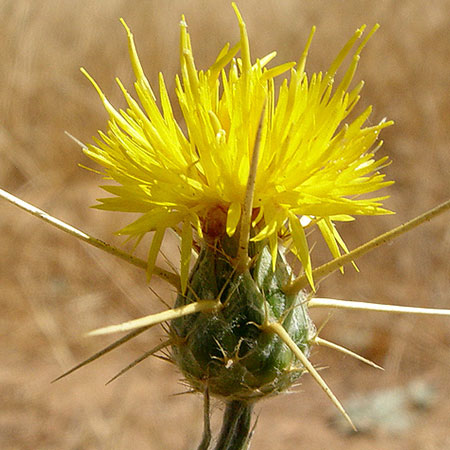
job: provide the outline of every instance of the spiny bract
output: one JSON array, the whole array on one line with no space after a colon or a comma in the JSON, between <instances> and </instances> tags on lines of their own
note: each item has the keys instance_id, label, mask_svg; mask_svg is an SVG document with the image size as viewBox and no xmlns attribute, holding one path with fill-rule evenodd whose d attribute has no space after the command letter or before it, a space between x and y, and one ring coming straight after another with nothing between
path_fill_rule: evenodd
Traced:
<instances>
[{"instance_id":1,"label":"spiny bract","mask_svg":"<svg viewBox=\"0 0 450 450\"><path fill-rule=\"evenodd\" d=\"M254 259L249 269L241 273L236 271L232 263L237 254L237 240L225 234L212 245L205 245L201 251L189 281L189 292L185 295L179 294L175 307L204 299L219 299L223 307L214 313L208 312L185 316L171 322L171 334L174 339L173 357L185 376L190 386L203 393L207 387L210 393L227 400L249 401L283 391L291 386L293 382L301 376L305 369L278 335L260 328L268 321L279 321L299 348L307 357L315 329L308 315L306 304L306 296L303 292L287 295L283 292L283 286L290 281L290 270L282 254L278 255L274 271L272 267L272 258L268 247L259 243L252 245L250 253Z\"/></svg>"}]
</instances>

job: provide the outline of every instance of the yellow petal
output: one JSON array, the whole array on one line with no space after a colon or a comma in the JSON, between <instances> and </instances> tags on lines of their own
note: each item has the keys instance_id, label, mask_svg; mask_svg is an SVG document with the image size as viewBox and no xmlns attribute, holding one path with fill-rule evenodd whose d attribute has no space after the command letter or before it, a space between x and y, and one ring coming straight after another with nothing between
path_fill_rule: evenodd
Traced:
<instances>
[{"instance_id":1,"label":"yellow petal","mask_svg":"<svg viewBox=\"0 0 450 450\"><path fill-rule=\"evenodd\" d=\"M238 202L233 202L229 206L227 214L226 231L229 236L231 236L235 233L236 229L241 217L241 204Z\"/></svg>"},{"instance_id":2,"label":"yellow petal","mask_svg":"<svg viewBox=\"0 0 450 450\"><path fill-rule=\"evenodd\" d=\"M312 289L315 290L314 283L312 275L312 266L311 261L306 235L303 228L300 224L298 217L293 214L294 213L289 212L289 225L291 230L293 241L307 278L309 282Z\"/></svg>"},{"instance_id":3,"label":"yellow petal","mask_svg":"<svg viewBox=\"0 0 450 450\"><path fill-rule=\"evenodd\" d=\"M157 257L161 246L165 231L165 228L160 228L155 231L150 249L148 256L147 277L149 279L151 278L156 262Z\"/></svg>"}]
</instances>

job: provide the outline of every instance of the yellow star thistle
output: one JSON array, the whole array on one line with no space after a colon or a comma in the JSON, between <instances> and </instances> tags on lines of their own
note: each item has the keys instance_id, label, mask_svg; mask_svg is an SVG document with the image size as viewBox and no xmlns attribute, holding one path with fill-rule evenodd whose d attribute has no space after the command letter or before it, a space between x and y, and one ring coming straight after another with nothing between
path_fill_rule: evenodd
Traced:
<instances>
[{"instance_id":1,"label":"yellow star thistle","mask_svg":"<svg viewBox=\"0 0 450 450\"><path fill-rule=\"evenodd\" d=\"M181 22L180 52L181 74L176 80L176 93L185 124L176 122L162 73L159 77L159 105L139 61L131 31L122 20L128 36L130 56L136 79L135 88L140 104L118 83L128 104L127 111L116 111L94 80L83 70L96 88L109 115L108 131L85 150L88 156L104 167L106 176L119 184L102 187L114 197L100 199L99 209L142 213L140 218L118 232L139 239L148 232L155 232L149 255L149 274L153 269L166 229L173 228L181 237L181 280L183 292L187 284L193 238L192 225L201 238L221 225L230 237L237 231L241 218L253 149L259 144L259 159L254 192L251 234L253 241L269 240L272 255L276 255L279 240L291 249L301 262L312 287L312 269L305 228L317 224L334 258L347 249L333 222L352 220L353 215L373 215L390 213L380 205L384 197L360 197L392 184L377 171L387 164L387 157L375 159L374 154L381 144L374 146L380 131L393 123L382 120L377 126L363 127L371 112L370 107L349 123L344 122L359 100L362 82L349 90L362 50L377 26L372 29L355 50L350 63L339 84L334 86L334 75L364 32L364 26L356 31L326 72L308 76L303 69L314 32L314 27L298 64L292 62L266 68L275 55L275 51L252 63L246 29L238 8L234 5L240 28L240 41L232 47L226 44L209 70L197 70L184 16ZM282 81L279 88L275 87L274 78L288 72L290 76ZM235 58L239 50L242 58Z\"/></svg>"},{"instance_id":2,"label":"yellow star thistle","mask_svg":"<svg viewBox=\"0 0 450 450\"><path fill-rule=\"evenodd\" d=\"M123 332L128 333L55 379L60 379L113 350L157 324L166 323L166 339L124 368L110 382L149 356L164 350L167 358L177 366L191 390L204 395L204 431L200 448L211 448L210 395L224 402L226 407L216 449L248 449L253 429L250 416L256 400L287 391L307 371L355 430L355 424L309 359L313 345L329 347L380 369L378 365L344 347L321 338L309 315L310 308L332 308L450 316L450 310L388 305L314 297L304 289L308 282L313 289L315 281L384 243L450 209L448 201L349 252L333 222L352 220L354 216L390 213L381 206L382 197L369 199L366 195L390 184L378 171L387 164L387 158L375 159L377 134L391 122L363 128L370 113L370 107L352 121L345 122L358 101L362 82L349 90L362 51L377 25L362 39L365 26L355 32L325 74L305 75L305 63L314 32L313 28L299 62L267 68L275 52L252 63L246 29L237 7L233 4L242 34L234 47L226 45L207 72L196 70L186 21L181 22L181 75L176 80L176 91L185 124L176 122L162 74L159 83L159 103L143 72L130 30L126 27L139 104L118 81L129 107L126 111L114 109L93 79L82 69L95 86L110 117L108 132L84 151L105 168L106 177L117 183L103 188L114 196L103 199L97 208L141 213L141 217L118 232L139 240L148 232L155 232L147 261L134 257L66 223L0 189L0 197L69 234L166 280L176 288L178 294L171 309L91 331L90 336ZM181 238L181 276L154 266L166 231L170 226ZM316 224L335 259L313 270L305 229ZM294 279L290 264L278 249L278 243L299 258L305 272ZM334 87L334 76L348 54L353 57L339 84ZM188 273L194 240L201 244L194 268ZM289 71L290 75L275 88L274 78ZM193 237L195 228L200 238Z\"/></svg>"}]
</instances>

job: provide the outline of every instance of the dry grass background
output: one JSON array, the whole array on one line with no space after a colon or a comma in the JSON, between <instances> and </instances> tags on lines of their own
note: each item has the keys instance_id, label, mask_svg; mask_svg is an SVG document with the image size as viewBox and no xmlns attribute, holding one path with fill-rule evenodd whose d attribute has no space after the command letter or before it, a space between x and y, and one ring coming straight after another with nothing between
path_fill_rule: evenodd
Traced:
<instances>
[{"instance_id":1,"label":"dry grass background","mask_svg":"<svg viewBox=\"0 0 450 450\"><path fill-rule=\"evenodd\" d=\"M191 395L172 396L184 390L173 367L157 359L149 360L106 388L103 383L131 360L155 344L161 332L154 330L57 384L48 383L61 372L109 342L108 338L86 339L81 336L87 329L144 315L163 308L149 288L141 271L76 241L3 202L0 207L0 449L88 450L93 449L193 449L201 434L201 398ZM112 234L124 221L118 215L88 209L100 194L97 177L76 166L87 162L77 146L64 135L65 129L85 142L105 124L106 116L93 90L78 68L84 65L114 102L122 102L113 77L117 75L130 87L132 82L125 37L117 18L124 17L133 30L146 72L153 83L161 70L170 86L178 66L178 22L182 11L187 16L199 68L208 66L225 41L235 42L239 33L229 2L198 0L97 0L61 1L1 0L0 5L0 185L58 217L108 241L121 244ZM362 105L374 104L373 123L386 115L397 124L384 132L384 151L394 162L386 171L396 181L386 205L397 212L396 216L364 219L340 228L350 248L448 198L450 190L449 122L450 38L449 1L347 1L251 0L239 3L248 25L254 57L278 49L279 61L298 59L311 25L319 26L308 63L308 71L326 69L338 50L358 25L378 22L383 26L364 52L358 76L366 81ZM297 394L269 400L262 404L254 449L450 449L449 320L441 318L390 317L386 314L335 313L323 337L335 339L386 366L384 374L324 349L314 352L313 363L328 367L322 374L344 404L354 393L407 384L410 380L423 379L435 386L438 396L431 408L418 414L416 426L394 436L380 430L348 438L328 424L333 409L324 395L306 375ZM359 260L360 275L348 269L345 276L333 275L321 285L321 296L436 307L450 307L448 214ZM174 294L155 278L151 286L170 301ZM317 253L317 262L327 257Z\"/></svg>"}]
</instances>

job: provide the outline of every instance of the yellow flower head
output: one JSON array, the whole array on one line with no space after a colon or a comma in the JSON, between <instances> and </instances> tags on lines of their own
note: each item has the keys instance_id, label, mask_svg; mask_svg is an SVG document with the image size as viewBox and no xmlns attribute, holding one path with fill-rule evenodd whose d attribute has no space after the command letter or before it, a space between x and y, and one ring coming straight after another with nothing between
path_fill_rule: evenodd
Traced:
<instances>
[{"instance_id":1,"label":"yellow flower head","mask_svg":"<svg viewBox=\"0 0 450 450\"><path fill-rule=\"evenodd\" d=\"M304 72L306 58L314 32L314 27L298 63L288 63L268 68L275 52L252 62L246 28L237 7L233 4L240 26L240 41L232 47L226 44L209 70L197 70L184 17L181 22L180 56L181 74L176 80L176 93L185 123L178 123L175 119L162 73L159 78L159 102L143 72L131 33L123 21L128 37L131 60L136 79L135 88L139 102L134 99L118 81L128 105L127 111L117 111L108 101L93 79L85 72L96 88L110 117L107 134L100 132L100 138L85 151L88 156L104 167L106 176L118 183L102 187L114 197L100 199L99 209L142 213L140 218L118 232L139 239L148 232L155 232L149 256L149 268L151 272L167 227L175 229L181 237L181 284L186 286L194 227L200 237L207 239L223 232L234 235L240 222L254 147L260 146L254 194L251 230L252 241L267 240L275 256L279 240L299 258L312 284L310 259L305 228L317 224L333 255L339 257L340 249L347 250L333 222L351 220L353 215L385 214L389 212L381 207L381 198L360 197L390 184L378 170L387 164L387 157L375 159L374 154L381 144L374 146L381 129L393 123L384 121L375 126L363 127L371 111L370 107L348 124L344 121L359 100L362 82L349 89L362 49L377 26L357 46L350 63L339 84L334 84L335 73L362 35L365 27L358 29L343 48L326 73L309 76ZM286 73L290 74L276 89L274 78Z\"/></svg>"}]
</instances>

